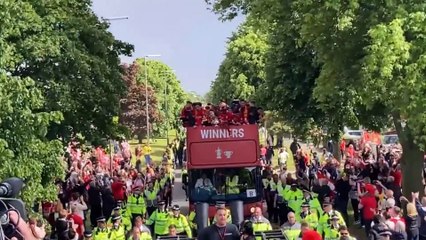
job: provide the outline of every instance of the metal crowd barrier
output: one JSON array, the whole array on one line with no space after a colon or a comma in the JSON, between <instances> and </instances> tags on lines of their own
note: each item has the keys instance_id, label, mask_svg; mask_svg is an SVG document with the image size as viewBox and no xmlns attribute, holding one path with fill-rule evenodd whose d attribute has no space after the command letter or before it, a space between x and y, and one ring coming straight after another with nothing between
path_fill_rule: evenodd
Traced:
<instances>
[{"instance_id":1,"label":"metal crowd barrier","mask_svg":"<svg viewBox=\"0 0 426 240\"><path fill-rule=\"evenodd\" d=\"M157 240L195 240L195 238L190 238L186 236L160 236L162 237L157 237Z\"/></svg>"},{"instance_id":2,"label":"metal crowd barrier","mask_svg":"<svg viewBox=\"0 0 426 240\"><path fill-rule=\"evenodd\" d=\"M288 240L287 236L280 230L274 230L270 231L266 231L260 232L255 233L256 238L257 237L261 237L262 239L263 240Z\"/></svg>"}]
</instances>

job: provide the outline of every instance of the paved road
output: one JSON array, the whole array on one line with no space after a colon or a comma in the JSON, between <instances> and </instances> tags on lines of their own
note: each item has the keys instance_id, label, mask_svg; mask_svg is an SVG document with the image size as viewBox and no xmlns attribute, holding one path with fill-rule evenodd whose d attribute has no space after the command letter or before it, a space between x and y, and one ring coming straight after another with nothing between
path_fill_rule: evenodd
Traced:
<instances>
[{"instance_id":1,"label":"paved road","mask_svg":"<svg viewBox=\"0 0 426 240\"><path fill-rule=\"evenodd\" d=\"M175 172L175 182L173 192L173 203L171 204L176 204L180 206L182 215L183 214L188 214L189 208L188 210L189 202L184 199L186 199L184 190L182 188L182 182L181 173L181 169L176 169Z\"/></svg>"}]
</instances>

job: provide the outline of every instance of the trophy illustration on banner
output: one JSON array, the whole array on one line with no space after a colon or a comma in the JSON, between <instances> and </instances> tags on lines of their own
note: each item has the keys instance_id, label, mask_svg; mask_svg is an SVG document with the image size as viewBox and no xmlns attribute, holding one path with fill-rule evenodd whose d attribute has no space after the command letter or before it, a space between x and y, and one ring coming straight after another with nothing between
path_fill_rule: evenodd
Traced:
<instances>
[{"instance_id":1,"label":"trophy illustration on banner","mask_svg":"<svg viewBox=\"0 0 426 240\"><path fill-rule=\"evenodd\" d=\"M215 152L216 152L216 158L218 159L222 159L222 151L220 147L218 147Z\"/></svg>"}]
</instances>

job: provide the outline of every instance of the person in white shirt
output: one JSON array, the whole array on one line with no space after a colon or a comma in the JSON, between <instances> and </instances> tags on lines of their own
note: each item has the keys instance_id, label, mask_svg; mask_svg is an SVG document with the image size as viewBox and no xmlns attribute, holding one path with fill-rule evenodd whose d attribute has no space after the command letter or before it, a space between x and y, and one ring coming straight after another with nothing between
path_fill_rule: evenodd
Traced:
<instances>
[{"instance_id":1,"label":"person in white shirt","mask_svg":"<svg viewBox=\"0 0 426 240\"><path fill-rule=\"evenodd\" d=\"M79 216L84 220L85 220L85 216L84 211L86 211L88 208L83 198L83 196L79 196L79 194L77 193L73 193L72 195L72 199L69 203L69 205L71 208L75 208L75 214Z\"/></svg>"},{"instance_id":2,"label":"person in white shirt","mask_svg":"<svg viewBox=\"0 0 426 240\"><path fill-rule=\"evenodd\" d=\"M289 157L289 155L285 148L281 148L278 155L278 163L280 167L281 170L283 166L286 166L287 161Z\"/></svg>"},{"instance_id":3,"label":"person in white shirt","mask_svg":"<svg viewBox=\"0 0 426 240\"><path fill-rule=\"evenodd\" d=\"M213 185L211 181L204 172L201 177L202 178L200 178L196 181L195 188L203 188L208 190L209 189L213 188Z\"/></svg>"}]
</instances>

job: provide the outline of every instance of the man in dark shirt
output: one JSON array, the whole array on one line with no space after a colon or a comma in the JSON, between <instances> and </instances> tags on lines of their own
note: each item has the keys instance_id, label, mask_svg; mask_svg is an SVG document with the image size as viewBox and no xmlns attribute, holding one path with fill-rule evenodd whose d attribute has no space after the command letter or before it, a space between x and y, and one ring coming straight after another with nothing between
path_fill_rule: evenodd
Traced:
<instances>
[{"instance_id":1,"label":"man in dark shirt","mask_svg":"<svg viewBox=\"0 0 426 240\"><path fill-rule=\"evenodd\" d=\"M226 209L224 208L218 208L215 215L217 222L214 224L201 230L201 231L198 236L198 239L207 240L238 240L240 239L240 235L238 229L235 225L227 223L227 218L228 218Z\"/></svg>"},{"instance_id":2,"label":"man in dark shirt","mask_svg":"<svg viewBox=\"0 0 426 240\"><path fill-rule=\"evenodd\" d=\"M347 175L343 175L341 179L337 180L336 184L335 185L335 191L337 194L335 202L335 209L341 213L346 223L348 223L348 214L347 209L349 198L349 193L351 190L351 186L349 182L349 179Z\"/></svg>"}]
</instances>

